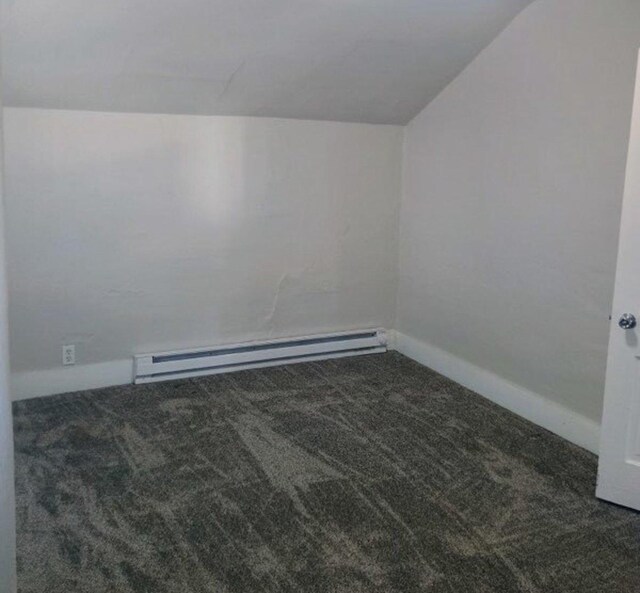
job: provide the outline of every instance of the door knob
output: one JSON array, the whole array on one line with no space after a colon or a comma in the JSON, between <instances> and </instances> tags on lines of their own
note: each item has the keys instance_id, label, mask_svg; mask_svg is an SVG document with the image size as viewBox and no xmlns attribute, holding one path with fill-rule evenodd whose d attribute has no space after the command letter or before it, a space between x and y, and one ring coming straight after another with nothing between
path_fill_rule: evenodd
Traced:
<instances>
[{"instance_id":1,"label":"door knob","mask_svg":"<svg viewBox=\"0 0 640 593\"><path fill-rule=\"evenodd\" d=\"M618 324L621 329L628 330L636 328L637 322L636 317L632 314L625 313L621 317Z\"/></svg>"}]
</instances>

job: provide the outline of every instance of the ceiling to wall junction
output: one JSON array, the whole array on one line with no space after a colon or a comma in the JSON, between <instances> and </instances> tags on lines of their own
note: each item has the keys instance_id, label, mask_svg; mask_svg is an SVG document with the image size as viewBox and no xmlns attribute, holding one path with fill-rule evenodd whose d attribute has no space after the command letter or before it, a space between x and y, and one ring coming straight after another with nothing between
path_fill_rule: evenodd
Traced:
<instances>
[{"instance_id":1,"label":"ceiling to wall junction","mask_svg":"<svg viewBox=\"0 0 640 593\"><path fill-rule=\"evenodd\" d=\"M9 106L109 111L281 117L404 125L423 109L531 0L92 0L1 0L3 9L4 101Z\"/></svg>"}]
</instances>

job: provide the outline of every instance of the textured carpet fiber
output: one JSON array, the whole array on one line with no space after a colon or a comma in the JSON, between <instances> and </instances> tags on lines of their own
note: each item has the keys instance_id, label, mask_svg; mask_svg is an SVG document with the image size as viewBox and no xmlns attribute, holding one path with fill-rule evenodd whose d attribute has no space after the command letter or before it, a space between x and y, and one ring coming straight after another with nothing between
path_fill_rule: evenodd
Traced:
<instances>
[{"instance_id":1,"label":"textured carpet fiber","mask_svg":"<svg viewBox=\"0 0 640 593\"><path fill-rule=\"evenodd\" d=\"M15 403L18 516L19 592L24 593L210 593L390 593L395 592L474 593L638 593L640 589L640 515L595 500L596 458L406 358L391 354L299 365L146 386L126 386Z\"/></svg>"}]
</instances>

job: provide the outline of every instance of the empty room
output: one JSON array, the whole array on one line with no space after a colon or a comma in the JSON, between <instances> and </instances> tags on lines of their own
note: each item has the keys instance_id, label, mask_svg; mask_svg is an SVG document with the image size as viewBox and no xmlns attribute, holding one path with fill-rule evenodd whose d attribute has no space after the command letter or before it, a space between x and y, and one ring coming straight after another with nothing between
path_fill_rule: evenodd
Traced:
<instances>
[{"instance_id":1,"label":"empty room","mask_svg":"<svg viewBox=\"0 0 640 593\"><path fill-rule=\"evenodd\" d=\"M0 593L639 593L640 582L640 3L634 0L0 0Z\"/></svg>"}]
</instances>

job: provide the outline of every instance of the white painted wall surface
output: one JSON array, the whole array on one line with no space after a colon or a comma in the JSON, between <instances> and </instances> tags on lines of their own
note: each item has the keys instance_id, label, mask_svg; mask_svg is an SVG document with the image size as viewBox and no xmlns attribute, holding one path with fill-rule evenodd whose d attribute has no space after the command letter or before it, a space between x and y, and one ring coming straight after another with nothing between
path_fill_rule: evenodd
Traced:
<instances>
[{"instance_id":1,"label":"white painted wall surface","mask_svg":"<svg viewBox=\"0 0 640 593\"><path fill-rule=\"evenodd\" d=\"M97 113L5 108L6 180L13 373L18 397L34 396L34 382L56 391L130 380L132 354L364 327L391 326L394 317L402 127L265 119ZM61 344L76 343L77 367L61 368Z\"/></svg>"},{"instance_id":2,"label":"white painted wall surface","mask_svg":"<svg viewBox=\"0 0 640 593\"><path fill-rule=\"evenodd\" d=\"M601 419L608 331L637 52L640 45L640 2L634 0L540 0L524 11L454 82L407 127L400 238L400 259L397 330L476 368L542 396L593 422Z\"/></svg>"},{"instance_id":3,"label":"white painted wall surface","mask_svg":"<svg viewBox=\"0 0 640 593\"><path fill-rule=\"evenodd\" d=\"M0 117L0 591L11 593L16 589L15 497L14 488L14 459L13 424L9 383L9 356L8 331L7 288L5 266L4 218L3 195L3 160L2 139L3 123ZM2 90L0 86L0 110L2 105Z\"/></svg>"}]
</instances>

